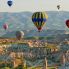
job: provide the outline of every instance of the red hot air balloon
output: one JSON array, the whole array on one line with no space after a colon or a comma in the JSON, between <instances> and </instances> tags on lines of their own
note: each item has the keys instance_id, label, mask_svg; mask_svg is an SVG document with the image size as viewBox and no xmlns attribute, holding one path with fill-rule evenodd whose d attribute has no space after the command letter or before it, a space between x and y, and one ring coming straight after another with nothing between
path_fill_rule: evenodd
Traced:
<instances>
[{"instance_id":1,"label":"red hot air balloon","mask_svg":"<svg viewBox=\"0 0 69 69\"><path fill-rule=\"evenodd\" d=\"M66 24L69 29L69 18L67 21L66 19Z\"/></svg>"},{"instance_id":2,"label":"red hot air balloon","mask_svg":"<svg viewBox=\"0 0 69 69\"><path fill-rule=\"evenodd\" d=\"M8 25L6 24L4 24L3 27L5 30L8 29Z\"/></svg>"}]
</instances>

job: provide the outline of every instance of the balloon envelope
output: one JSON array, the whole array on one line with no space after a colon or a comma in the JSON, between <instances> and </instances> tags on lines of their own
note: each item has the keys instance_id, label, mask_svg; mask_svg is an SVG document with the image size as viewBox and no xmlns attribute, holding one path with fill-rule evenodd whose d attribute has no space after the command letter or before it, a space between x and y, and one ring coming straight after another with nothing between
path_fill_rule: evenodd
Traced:
<instances>
[{"instance_id":1,"label":"balloon envelope","mask_svg":"<svg viewBox=\"0 0 69 69\"><path fill-rule=\"evenodd\" d=\"M47 20L48 17L46 13L44 12L35 12L32 16L32 20L35 26L37 27L38 31L42 31L41 30L43 26Z\"/></svg>"},{"instance_id":2,"label":"balloon envelope","mask_svg":"<svg viewBox=\"0 0 69 69\"><path fill-rule=\"evenodd\" d=\"M7 4L11 7L13 2L10 0L6 2L8 3Z\"/></svg>"},{"instance_id":3,"label":"balloon envelope","mask_svg":"<svg viewBox=\"0 0 69 69\"><path fill-rule=\"evenodd\" d=\"M5 30L8 29L8 24L4 24L3 27Z\"/></svg>"},{"instance_id":4,"label":"balloon envelope","mask_svg":"<svg viewBox=\"0 0 69 69\"><path fill-rule=\"evenodd\" d=\"M69 29L69 20L66 20L66 24Z\"/></svg>"},{"instance_id":5,"label":"balloon envelope","mask_svg":"<svg viewBox=\"0 0 69 69\"><path fill-rule=\"evenodd\" d=\"M58 11L60 9L60 5L57 5Z\"/></svg>"},{"instance_id":6,"label":"balloon envelope","mask_svg":"<svg viewBox=\"0 0 69 69\"><path fill-rule=\"evenodd\" d=\"M16 31L16 37L19 41L22 37L23 39L24 33L23 31Z\"/></svg>"}]
</instances>

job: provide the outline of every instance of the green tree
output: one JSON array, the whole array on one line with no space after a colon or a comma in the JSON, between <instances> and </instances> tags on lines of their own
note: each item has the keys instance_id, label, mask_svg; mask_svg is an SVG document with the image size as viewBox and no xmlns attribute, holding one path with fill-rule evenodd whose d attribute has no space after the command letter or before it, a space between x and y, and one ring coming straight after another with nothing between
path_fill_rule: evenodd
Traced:
<instances>
[{"instance_id":1,"label":"green tree","mask_svg":"<svg viewBox=\"0 0 69 69\"><path fill-rule=\"evenodd\" d=\"M0 68L3 69L12 69L8 67L2 67L4 68Z\"/></svg>"},{"instance_id":2,"label":"green tree","mask_svg":"<svg viewBox=\"0 0 69 69\"><path fill-rule=\"evenodd\" d=\"M14 69L23 69L23 67L24 66L20 65L16 68Z\"/></svg>"}]
</instances>

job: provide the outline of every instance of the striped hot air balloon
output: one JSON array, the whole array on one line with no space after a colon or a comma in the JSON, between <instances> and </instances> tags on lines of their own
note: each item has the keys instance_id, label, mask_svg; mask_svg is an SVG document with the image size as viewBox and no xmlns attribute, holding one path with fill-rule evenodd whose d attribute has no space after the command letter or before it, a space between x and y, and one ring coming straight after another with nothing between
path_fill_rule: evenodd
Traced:
<instances>
[{"instance_id":1,"label":"striped hot air balloon","mask_svg":"<svg viewBox=\"0 0 69 69\"><path fill-rule=\"evenodd\" d=\"M32 16L32 20L34 24L37 28L39 32L40 32L43 26L47 20L48 16L45 12L35 12Z\"/></svg>"}]
</instances>

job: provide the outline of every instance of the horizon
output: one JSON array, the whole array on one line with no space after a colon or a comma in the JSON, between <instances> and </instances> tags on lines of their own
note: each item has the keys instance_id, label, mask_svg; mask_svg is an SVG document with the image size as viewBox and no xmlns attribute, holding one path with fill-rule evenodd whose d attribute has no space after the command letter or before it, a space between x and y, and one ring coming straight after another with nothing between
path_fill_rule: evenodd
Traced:
<instances>
[{"instance_id":1,"label":"horizon","mask_svg":"<svg viewBox=\"0 0 69 69\"><path fill-rule=\"evenodd\" d=\"M2 12L0 12L1 13L20 13L29 12L34 13L35 11L19 11L21 12L14 11L16 12L11 12L5 11L7 12L4 11ZM69 12L69 11L55 11L51 10L53 11L36 11L37 12L60 12L58 13L63 12Z\"/></svg>"}]
</instances>

